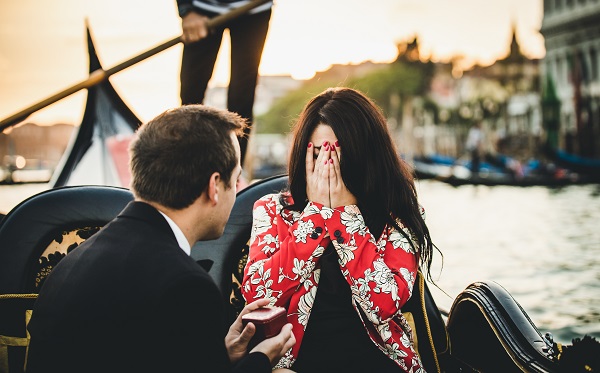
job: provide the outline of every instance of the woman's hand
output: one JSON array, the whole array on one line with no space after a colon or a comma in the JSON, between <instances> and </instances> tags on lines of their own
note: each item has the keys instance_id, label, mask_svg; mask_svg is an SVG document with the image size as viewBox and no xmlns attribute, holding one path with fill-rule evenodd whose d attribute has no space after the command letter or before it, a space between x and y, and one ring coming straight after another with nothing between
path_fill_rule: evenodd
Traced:
<instances>
[{"instance_id":1,"label":"woman's hand","mask_svg":"<svg viewBox=\"0 0 600 373\"><path fill-rule=\"evenodd\" d=\"M309 201L316 202L328 207L331 207L330 198L330 184L329 180L330 168L330 156L331 152L330 145L326 140L320 148L318 156L314 158L315 151L315 146L309 141L306 157L306 172L307 188L306 186L307 197Z\"/></svg>"},{"instance_id":2,"label":"woman's hand","mask_svg":"<svg viewBox=\"0 0 600 373\"><path fill-rule=\"evenodd\" d=\"M339 156L339 146L337 143L330 148L329 169L329 183L330 207L333 208L350 205L357 204L357 199L347 188L343 181L340 169Z\"/></svg>"}]
</instances>

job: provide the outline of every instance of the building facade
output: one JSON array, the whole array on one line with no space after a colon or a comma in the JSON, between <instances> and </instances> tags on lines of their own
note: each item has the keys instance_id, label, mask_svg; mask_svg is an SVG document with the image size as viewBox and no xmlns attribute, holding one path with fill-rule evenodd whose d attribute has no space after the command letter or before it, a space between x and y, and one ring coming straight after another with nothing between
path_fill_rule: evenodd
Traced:
<instances>
[{"instance_id":1,"label":"building facade","mask_svg":"<svg viewBox=\"0 0 600 373\"><path fill-rule=\"evenodd\" d=\"M567 152L587 157L600 157L600 63L599 59L600 47L600 0L544 0L544 15L541 32L545 39L546 55L541 64L542 90L555 91L558 104L555 114L544 112L544 121L547 127L555 120L557 128L550 128L556 132L556 145Z\"/></svg>"}]
</instances>

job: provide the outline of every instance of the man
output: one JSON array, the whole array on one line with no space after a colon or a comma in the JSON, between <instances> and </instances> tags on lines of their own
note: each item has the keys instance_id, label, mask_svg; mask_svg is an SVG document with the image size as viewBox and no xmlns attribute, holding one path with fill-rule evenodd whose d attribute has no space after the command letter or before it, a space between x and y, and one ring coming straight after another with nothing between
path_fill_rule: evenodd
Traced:
<instances>
[{"instance_id":1,"label":"man","mask_svg":"<svg viewBox=\"0 0 600 373\"><path fill-rule=\"evenodd\" d=\"M258 6L245 15L231 21L223 27L209 32L206 26L208 19L223 14L248 3L248 0L177 0L179 14L182 20L182 40L184 44L180 76L181 90L180 95L182 104L190 104L203 103L208 83L211 78L225 28L229 30L231 45L231 73L227 96L227 108L231 111L239 114L248 120L249 125L245 130L245 136L238 137L241 148L241 163L244 164L249 136L253 119L253 107L259 67L271 17L272 1Z\"/></svg>"},{"instance_id":2,"label":"man","mask_svg":"<svg viewBox=\"0 0 600 373\"><path fill-rule=\"evenodd\" d=\"M465 146L466 150L470 153L471 157L471 167L472 177L477 176L479 172L481 156L483 141L483 135L480 122L476 122L469 130L466 141Z\"/></svg>"},{"instance_id":3,"label":"man","mask_svg":"<svg viewBox=\"0 0 600 373\"><path fill-rule=\"evenodd\" d=\"M272 366L295 342L290 325L286 325L278 336L265 340L247 354L247 345L255 330L254 326L242 328L240 315L226 334L220 293L210 276L189 256L191 246L197 241L221 237L235 199L235 183L241 172L239 146L236 137L245 127L244 120L236 114L199 105L190 105L166 111L140 128L130 148L131 188L136 198L115 219L69 254L53 270L42 287L28 328L31 335L26 372L270 372ZM269 303L264 299L246 306L242 314Z\"/></svg>"}]
</instances>

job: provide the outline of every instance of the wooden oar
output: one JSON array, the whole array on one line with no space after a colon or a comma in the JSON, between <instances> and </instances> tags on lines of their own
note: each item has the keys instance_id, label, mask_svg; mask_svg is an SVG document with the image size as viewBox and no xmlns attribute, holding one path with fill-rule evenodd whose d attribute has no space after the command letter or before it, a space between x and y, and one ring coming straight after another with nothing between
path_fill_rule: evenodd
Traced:
<instances>
[{"instance_id":1,"label":"wooden oar","mask_svg":"<svg viewBox=\"0 0 600 373\"><path fill-rule=\"evenodd\" d=\"M45 99L22 110L0 121L0 132L7 128L17 124L24 120L31 114L57 101L83 89L89 88L102 82L112 75L156 54L165 50L181 42L181 35L180 35L157 46L131 58L113 67L106 70L100 69L93 71L88 78ZM227 13L217 16L209 20L207 25L209 29L218 27L246 13L252 9L271 0L253 0L248 3Z\"/></svg>"}]
</instances>

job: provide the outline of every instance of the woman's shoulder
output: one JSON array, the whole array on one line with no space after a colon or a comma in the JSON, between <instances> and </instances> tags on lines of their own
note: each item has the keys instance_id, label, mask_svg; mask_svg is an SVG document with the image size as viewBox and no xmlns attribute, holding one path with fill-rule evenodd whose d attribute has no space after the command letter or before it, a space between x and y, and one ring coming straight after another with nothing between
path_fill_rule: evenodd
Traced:
<instances>
[{"instance_id":1,"label":"woman's shoulder","mask_svg":"<svg viewBox=\"0 0 600 373\"><path fill-rule=\"evenodd\" d=\"M274 204L278 206L289 205L293 204L293 198L289 192L280 192L278 193L272 193L265 195L257 200L256 204Z\"/></svg>"},{"instance_id":2,"label":"woman's shoulder","mask_svg":"<svg viewBox=\"0 0 600 373\"><path fill-rule=\"evenodd\" d=\"M260 200L270 201L271 200L283 201L287 203L289 202L293 202L293 199L289 191L281 191L283 192L271 193L267 194L260 198Z\"/></svg>"}]
</instances>

